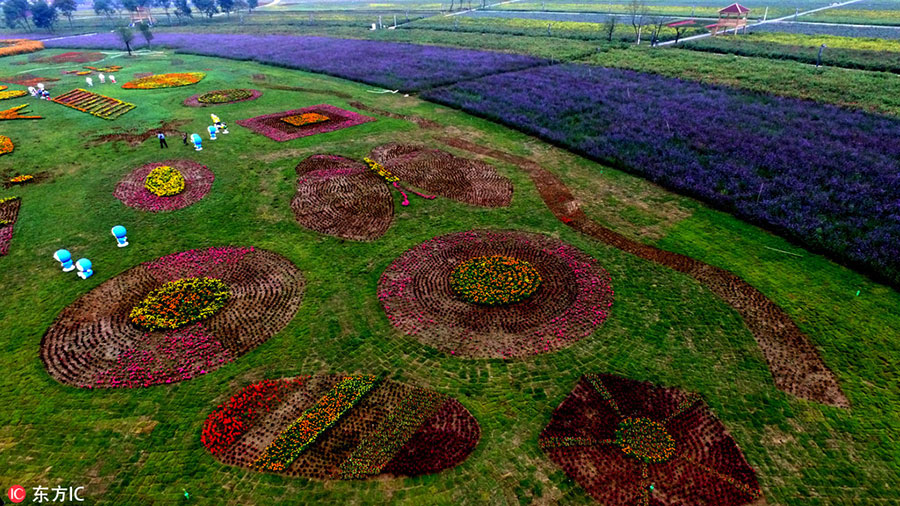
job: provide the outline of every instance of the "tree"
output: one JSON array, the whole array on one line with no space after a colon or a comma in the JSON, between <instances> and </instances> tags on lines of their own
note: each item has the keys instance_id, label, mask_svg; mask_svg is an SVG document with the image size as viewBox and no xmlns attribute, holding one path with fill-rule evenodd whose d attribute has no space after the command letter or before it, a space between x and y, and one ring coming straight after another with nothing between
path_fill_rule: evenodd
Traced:
<instances>
[{"instance_id":1,"label":"tree","mask_svg":"<svg viewBox=\"0 0 900 506\"><path fill-rule=\"evenodd\" d=\"M614 34L617 24L617 16L610 15L608 19L602 26L602 30L605 35L608 42L612 42Z\"/></svg>"},{"instance_id":2,"label":"tree","mask_svg":"<svg viewBox=\"0 0 900 506\"><path fill-rule=\"evenodd\" d=\"M180 22L182 18L192 18L192 8L188 5L187 0L174 0L175 12L176 17L178 17Z\"/></svg>"},{"instance_id":3,"label":"tree","mask_svg":"<svg viewBox=\"0 0 900 506\"><path fill-rule=\"evenodd\" d=\"M248 12L252 12L252 10L258 7L258 0L247 0L248 8Z\"/></svg>"},{"instance_id":4,"label":"tree","mask_svg":"<svg viewBox=\"0 0 900 506\"><path fill-rule=\"evenodd\" d=\"M217 0L218 5L221 11L225 13L227 17L230 17L230 13L234 8L234 0Z\"/></svg>"},{"instance_id":5,"label":"tree","mask_svg":"<svg viewBox=\"0 0 900 506\"><path fill-rule=\"evenodd\" d=\"M58 19L58 13L56 8L46 2L46 0L39 0L31 5L32 19L36 27L47 29L48 31L52 31L54 25Z\"/></svg>"},{"instance_id":6,"label":"tree","mask_svg":"<svg viewBox=\"0 0 900 506\"><path fill-rule=\"evenodd\" d=\"M31 27L28 21L28 16L30 12L30 7L27 0L6 0L3 4L2 9L6 24L10 29L15 29L21 26L30 31Z\"/></svg>"},{"instance_id":7,"label":"tree","mask_svg":"<svg viewBox=\"0 0 900 506\"><path fill-rule=\"evenodd\" d=\"M70 24L70 27L72 27L72 18L73 14L77 9L77 4L76 0L53 0L53 5L61 14L67 18Z\"/></svg>"},{"instance_id":8,"label":"tree","mask_svg":"<svg viewBox=\"0 0 900 506\"><path fill-rule=\"evenodd\" d=\"M94 12L98 15L104 15L110 20L115 12L115 9L109 0L94 0L93 5Z\"/></svg>"},{"instance_id":9,"label":"tree","mask_svg":"<svg viewBox=\"0 0 900 506\"><path fill-rule=\"evenodd\" d=\"M234 10L239 14L240 22L242 25L244 21L244 16L243 11L248 8L247 0L233 0L234 4L233 5Z\"/></svg>"},{"instance_id":10,"label":"tree","mask_svg":"<svg viewBox=\"0 0 900 506\"><path fill-rule=\"evenodd\" d=\"M136 0L121 0L121 4L124 9L132 13L137 11L138 7L140 7L140 3Z\"/></svg>"},{"instance_id":11,"label":"tree","mask_svg":"<svg viewBox=\"0 0 900 506\"><path fill-rule=\"evenodd\" d=\"M172 4L171 0L155 0L152 4L156 6L163 9L167 17L167 23L171 25L171 20L169 10L171 8Z\"/></svg>"},{"instance_id":12,"label":"tree","mask_svg":"<svg viewBox=\"0 0 900 506\"><path fill-rule=\"evenodd\" d=\"M218 9L216 5L215 0L192 0L192 2L196 8L200 11L204 13L210 18L212 18L214 14L218 12Z\"/></svg>"},{"instance_id":13,"label":"tree","mask_svg":"<svg viewBox=\"0 0 900 506\"><path fill-rule=\"evenodd\" d=\"M650 24L654 26L651 39L651 47L656 46L659 41L660 35L661 32L666 20L667 19L663 17L659 16L653 18Z\"/></svg>"},{"instance_id":14,"label":"tree","mask_svg":"<svg viewBox=\"0 0 900 506\"><path fill-rule=\"evenodd\" d=\"M137 24L137 27L147 44L148 48L151 48L151 41L153 40L154 36L151 30L150 25L146 22L141 22Z\"/></svg>"},{"instance_id":15,"label":"tree","mask_svg":"<svg viewBox=\"0 0 900 506\"><path fill-rule=\"evenodd\" d=\"M132 54L131 43L134 39L134 32L130 27L126 26L121 26L116 28L116 32L120 39L125 45L130 57Z\"/></svg>"},{"instance_id":16,"label":"tree","mask_svg":"<svg viewBox=\"0 0 900 506\"><path fill-rule=\"evenodd\" d=\"M645 22L648 11L647 6L643 0L632 0L628 6L628 11L630 14L631 20L631 24L635 33L636 39L636 44L640 45L642 32Z\"/></svg>"}]
</instances>

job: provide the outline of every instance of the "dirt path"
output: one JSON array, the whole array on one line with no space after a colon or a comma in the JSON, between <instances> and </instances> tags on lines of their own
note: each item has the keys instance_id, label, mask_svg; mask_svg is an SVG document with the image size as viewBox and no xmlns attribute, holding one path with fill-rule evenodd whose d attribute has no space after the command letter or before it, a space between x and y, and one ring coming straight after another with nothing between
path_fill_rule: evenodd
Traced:
<instances>
[{"instance_id":1,"label":"dirt path","mask_svg":"<svg viewBox=\"0 0 900 506\"><path fill-rule=\"evenodd\" d=\"M730 272L683 255L666 251L634 241L594 222L584 214L571 192L559 178L529 159L454 137L441 137L440 141L450 146L476 154L491 157L517 166L530 176L544 201L554 215L569 226L618 249L691 276L712 291L740 314L760 347L777 387L784 391L801 398L848 409L850 404L832 371L825 365L813 344L781 308L752 286Z\"/></svg>"}]
</instances>

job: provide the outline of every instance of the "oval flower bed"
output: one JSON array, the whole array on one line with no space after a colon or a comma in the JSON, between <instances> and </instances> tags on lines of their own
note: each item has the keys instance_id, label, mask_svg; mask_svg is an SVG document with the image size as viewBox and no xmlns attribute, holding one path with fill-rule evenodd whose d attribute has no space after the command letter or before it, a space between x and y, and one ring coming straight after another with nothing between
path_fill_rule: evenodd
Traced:
<instances>
[{"instance_id":1,"label":"oval flower bed","mask_svg":"<svg viewBox=\"0 0 900 506\"><path fill-rule=\"evenodd\" d=\"M225 247L185 251L165 256L130 269L99 285L63 310L42 339L40 356L49 374L62 383L82 388L135 388L183 381L215 370L260 345L287 325L299 308L305 284L302 274L290 261L272 252L251 248Z\"/></svg>"},{"instance_id":2,"label":"oval flower bed","mask_svg":"<svg viewBox=\"0 0 900 506\"><path fill-rule=\"evenodd\" d=\"M457 400L432 390L416 387L370 375L317 375L262 381L245 387L215 409L208 417L202 431L201 441L216 458L225 463L261 471L320 479L369 479L380 475L411 476L433 473L458 465L472 452L480 437L480 428L476 420Z\"/></svg>"},{"instance_id":3,"label":"oval flower bed","mask_svg":"<svg viewBox=\"0 0 900 506\"><path fill-rule=\"evenodd\" d=\"M224 90L216 90L200 94L193 95L184 101L183 105L190 107L203 107L229 104L248 101L255 100L263 94L259 90L251 89L226 89Z\"/></svg>"},{"instance_id":4,"label":"oval flower bed","mask_svg":"<svg viewBox=\"0 0 900 506\"><path fill-rule=\"evenodd\" d=\"M127 206L151 212L168 211L184 208L202 199L210 190L215 178L214 174L205 166L189 160L169 160L144 165L135 169L123 178L116 187L113 195Z\"/></svg>"},{"instance_id":5,"label":"oval flower bed","mask_svg":"<svg viewBox=\"0 0 900 506\"><path fill-rule=\"evenodd\" d=\"M189 73L179 73L157 74L139 78L128 82L122 85L122 89L154 89L178 87L190 85L198 83L204 78L206 74L201 72L193 72Z\"/></svg>"},{"instance_id":6,"label":"oval flower bed","mask_svg":"<svg viewBox=\"0 0 900 506\"><path fill-rule=\"evenodd\" d=\"M454 355L470 358L517 358L553 351L570 345L594 332L607 318L613 299L609 275L590 257L575 248L549 236L509 231L474 230L437 237L407 251L387 268L379 281L378 296L387 316L398 329L425 344ZM453 273L474 259L490 258L496 256L506 257L523 266L526 261L540 279L539 287L534 287L536 280L527 275L529 282L514 285L520 296L529 293L528 297L505 295L505 303L491 305L475 302L459 295L453 288ZM495 293L487 300L500 302ZM490 282L481 280L482 286Z\"/></svg>"},{"instance_id":7,"label":"oval flower bed","mask_svg":"<svg viewBox=\"0 0 900 506\"><path fill-rule=\"evenodd\" d=\"M755 474L732 437L699 396L609 374L588 374L583 376L573 390L554 412L550 422L540 436L539 443L544 452L601 504L651 504L661 506L692 504L713 504L725 506L737 506L757 501L762 495Z\"/></svg>"}]
</instances>

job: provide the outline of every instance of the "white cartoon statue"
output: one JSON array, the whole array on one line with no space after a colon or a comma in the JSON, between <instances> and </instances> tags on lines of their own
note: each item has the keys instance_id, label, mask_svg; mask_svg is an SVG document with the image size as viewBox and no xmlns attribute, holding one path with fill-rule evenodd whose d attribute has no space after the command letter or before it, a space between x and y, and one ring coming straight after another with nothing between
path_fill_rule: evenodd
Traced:
<instances>
[{"instance_id":1,"label":"white cartoon statue","mask_svg":"<svg viewBox=\"0 0 900 506\"><path fill-rule=\"evenodd\" d=\"M87 82L88 87L93 87L93 80L91 77L87 77L86 80L86 84Z\"/></svg>"},{"instance_id":2,"label":"white cartoon statue","mask_svg":"<svg viewBox=\"0 0 900 506\"><path fill-rule=\"evenodd\" d=\"M105 84L105 76L103 73L99 73L98 77L100 82L100 84Z\"/></svg>"}]
</instances>

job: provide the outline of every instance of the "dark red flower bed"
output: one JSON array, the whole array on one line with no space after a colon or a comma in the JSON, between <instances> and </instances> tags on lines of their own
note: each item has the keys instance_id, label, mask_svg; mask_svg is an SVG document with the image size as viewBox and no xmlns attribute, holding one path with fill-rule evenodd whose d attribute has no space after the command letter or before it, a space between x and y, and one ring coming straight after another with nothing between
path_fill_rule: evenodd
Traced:
<instances>
[{"instance_id":1,"label":"dark red flower bed","mask_svg":"<svg viewBox=\"0 0 900 506\"><path fill-rule=\"evenodd\" d=\"M575 248L549 236L509 231L476 230L436 237L407 251L385 270L379 282L378 295L387 316L397 328L425 344L454 355L470 358L519 358L558 350L592 334L607 318L614 298L609 276L594 259ZM458 265L473 258L500 255L528 262L537 270L542 281L539 288L525 300L507 305L488 306L464 300L451 287L451 275Z\"/></svg>"},{"instance_id":2,"label":"dark red flower bed","mask_svg":"<svg viewBox=\"0 0 900 506\"><path fill-rule=\"evenodd\" d=\"M0 199L0 256L4 256L8 253L13 233L14 225L17 220L18 214L21 204L21 199L17 197Z\"/></svg>"},{"instance_id":3,"label":"dark red flower bed","mask_svg":"<svg viewBox=\"0 0 900 506\"><path fill-rule=\"evenodd\" d=\"M304 292L305 282L299 270L287 259L271 252L252 248L225 247L186 251L165 256L130 269L101 284L64 309L42 338L40 356L49 374L62 383L82 388L133 388L178 382L214 371L263 343L286 326L298 309ZM132 322L131 311L149 294L174 280L208 276L222 281L231 292L225 305L201 321L175 330L146 331Z\"/></svg>"},{"instance_id":4,"label":"dark red flower bed","mask_svg":"<svg viewBox=\"0 0 900 506\"><path fill-rule=\"evenodd\" d=\"M314 440L296 453L280 474L321 479L367 479L382 475L399 475L412 476L439 472L463 462L480 440L480 429L476 420L458 401L438 392L380 378L363 396L345 412L333 413L333 424L322 428ZM272 443L308 410L320 404L320 399L332 397L334 387L348 377L343 375L314 375L316 376L264 381L244 388L210 414L204 427L201 439L214 456L225 463L250 468Z\"/></svg>"},{"instance_id":5,"label":"dark red flower bed","mask_svg":"<svg viewBox=\"0 0 900 506\"><path fill-rule=\"evenodd\" d=\"M277 141L281 142L317 134L329 132L373 121L376 119L326 104L321 104L304 108L260 116L243 120L238 120L237 124ZM298 127L281 121L282 118L311 112L321 114L331 118L327 121Z\"/></svg>"},{"instance_id":6,"label":"dark red flower bed","mask_svg":"<svg viewBox=\"0 0 900 506\"><path fill-rule=\"evenodd\" d=\"M208 194L215 178L214 173L205 166L189 160L168 160L160 162L149 163L135 169L123 178L116 187L114 193L115 197L127 206L151 212L170 211L184 208L200 200ZM154 169L162 166L170 166L178 170L184 178L185 184L184 190L174 196L158 196L149 191L145 186L145 181L148 174Z\"/></svg>"},{"instance_id":7,"label":"dark red flower bed","mask_svg":"<svg viewBox=\"0 0 900 506\"><path fill-rule=\"evenodd\" d=\"M640 504L658 506L701 504L736 506L756 501L762 494L753 470L724 426L711 412L700 397L674 388L666 388L609 374L589 374L582 377L571 393L554 412L550 422L540 436L540 445L547 455L592 496L603 504Z\"/></svg>"}]
</instances>

